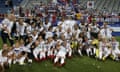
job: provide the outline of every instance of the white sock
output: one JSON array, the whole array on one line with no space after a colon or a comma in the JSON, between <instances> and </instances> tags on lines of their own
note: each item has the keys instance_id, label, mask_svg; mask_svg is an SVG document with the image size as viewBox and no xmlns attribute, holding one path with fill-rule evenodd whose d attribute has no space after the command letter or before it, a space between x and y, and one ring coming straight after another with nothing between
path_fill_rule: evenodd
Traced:
<instances>
[{"instance_id":1,"label":"white sock","mask_svg":"<svg viewBox=\"0 0 120 72\"><path fill-rule=\"evenodd\" d=\"M12 59L9 59L8 61L9 65L10 67L12 63Z\"/></svg>"},{"instance_id":2,"label":"white sock","mask_svg":"<svg viewBox=\"0 0 120 72\"><path fill-rule=\"evenodd\" d=\"M28 62L31 63L32 63L32 59L28 59Z\"/></svg>"},{"instance_id":3,"label":"white sock","mask_svg":"<svg viewBox=\"0 0 120 72\"><path fill-rule=\"evenodd\" d=\"M54 63L58 62L58 58L59 59L57 56L54 60Z\"/></svg>"},{"instance_id":4,"label":"white sock","mask_svg":"<svg viewBox=\"0 0 120 72\"><path fill-rule=\"evenodd\" d=\"M61 62L59 63L64 64L64 58L61 58Z\"/></svg>"},{"instance_id":5,"label":"white sock","mask_svg":"<svg viewBox=\"0 0 120 72\"><path fill-rule=\"evenodd\" d=\"M78 54L79 52L80 56L83 56L80 49L78 49Z\"/></svg>"}]
</instances>

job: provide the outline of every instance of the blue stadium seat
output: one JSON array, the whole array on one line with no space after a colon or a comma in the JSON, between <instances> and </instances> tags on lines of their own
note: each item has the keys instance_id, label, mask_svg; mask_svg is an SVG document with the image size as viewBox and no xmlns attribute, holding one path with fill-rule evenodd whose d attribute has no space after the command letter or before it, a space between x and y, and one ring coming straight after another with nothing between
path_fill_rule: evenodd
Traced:
<instances>
[{"instance_id":1,"label":"blue stadium seat","mask_svg":"<svg viewBox=\"0 0 120 72\"><path fill-rule=\"evenodd\" d=\"M5 0L0 0L0 14L2 14L7 13L10 8L11 7L6 7L5 4ZM13 6L19 6L19 4L24 0L12 0L13 4Z\"/></svg>"},{"instance_id":2,"label":"blue stadium seat","mask_svg":"<svg viewBox=\"0 0 120 72\"><path fill-rule=\"evenodd\" d=\"M19 4L24 0L12 0L13 4L13 5L18 6L19 6Z\"/></svg>"}]
</instances>

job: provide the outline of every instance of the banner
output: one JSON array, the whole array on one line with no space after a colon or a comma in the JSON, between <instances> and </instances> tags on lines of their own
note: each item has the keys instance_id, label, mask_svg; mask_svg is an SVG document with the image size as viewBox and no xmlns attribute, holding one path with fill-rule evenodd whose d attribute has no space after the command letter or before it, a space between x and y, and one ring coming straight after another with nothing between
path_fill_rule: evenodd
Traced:
<instances>
[{"instance_id":1,"label":"banner","mask_svg":"<svg viewBox=\"0 0 120 72\"><path fill-rule=\"evenodd\" d=\"M109 24L109 25L112 30L113 30L112 35L115 36L120 36L120 22L115 22L117 23Z\"/></svg>"},{"instance_id":2,"label":"banner","mask_svg":"<svg viewBox=\"0 0 120 72\"><path fill-rule=\"evenodd\" d=\"M64 5L66 5L67 1L68 0L57 0L58 3Z\"/></svg>"}]
</instances>

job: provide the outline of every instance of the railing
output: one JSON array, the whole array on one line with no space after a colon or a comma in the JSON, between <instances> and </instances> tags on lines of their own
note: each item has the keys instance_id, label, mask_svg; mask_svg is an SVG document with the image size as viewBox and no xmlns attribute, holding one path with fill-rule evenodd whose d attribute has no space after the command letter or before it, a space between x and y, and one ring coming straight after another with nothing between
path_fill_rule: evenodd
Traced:
<instances>
[{"instance_id":1,"label":"railing","mask_svg":"<svg viewBox=\"0 0 120 72\"><path fill-rule=\"evenodd\" d=\"M49 4L47 3L51 0L29 0L34 3L38 3L42 2L46 4Z\"/></svg>"},{"instance_id":2,"label":"railing","mask_svg":"<svg viewBox=\"0 0 120 72\"><path fill-rule=\"evenodd\" d=\"M25 6L26 8L27 3L28 5L29 0L23 0L20 5L21 6L24 8Z\"/></svg>"},{"instance_id":3,"label":"railing","mask_svg":"<svg viewBox=\"0 0 120 72\"><path fill-rule=\"evenodd\" d=\"M110 22L108 23L116 22L120 22L120 17L116 16L112 17L107 17L105 18L101 17L97 17L94 19L98 22Z\"/></svg>"}]
</instances>

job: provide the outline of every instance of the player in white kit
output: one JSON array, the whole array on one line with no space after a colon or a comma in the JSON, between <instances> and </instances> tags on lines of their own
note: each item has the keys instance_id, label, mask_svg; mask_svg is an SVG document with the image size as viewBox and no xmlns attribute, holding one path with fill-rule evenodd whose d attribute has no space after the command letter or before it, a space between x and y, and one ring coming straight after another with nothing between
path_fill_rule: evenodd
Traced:
<instances>
[{"instance_id":1,"label":"player in white kit","mask_svg":"<svg viewBox=\"0 0 120 72\"><path fill-rule=\"evenodd\" d=\"M99 59L104 61L111 53L111 48L109 47L111 47L109 42L108 42L106 38L103 38L101 42L99 42Z\"/></svg>"},{"instance_id":2,"label":"player in white kit","mask_svg":"<svg viewBox=\"0 0 120 72\"><path fill-rule=\"evenodd\" d=\"M56 46L56 47L58 50L58 51L54 60L54 64L56 65L59 61L60 58L60 64L58 65L63 66L65 64L65 60L67 51L65 47L62 46L60 42L58 42Z\"/></svg>"},{"instance_id":3,"label":"player in white kit","mask_svg":"<svg viewBox=\"0 0 120 72\"><path fill-rule=\"evenodd\" d=\"M112 37L111 46L113 58L114 60L118 60L118 56L119 58L120 56L119 43L114 37Z\"/></svg>"}]
</instances>

